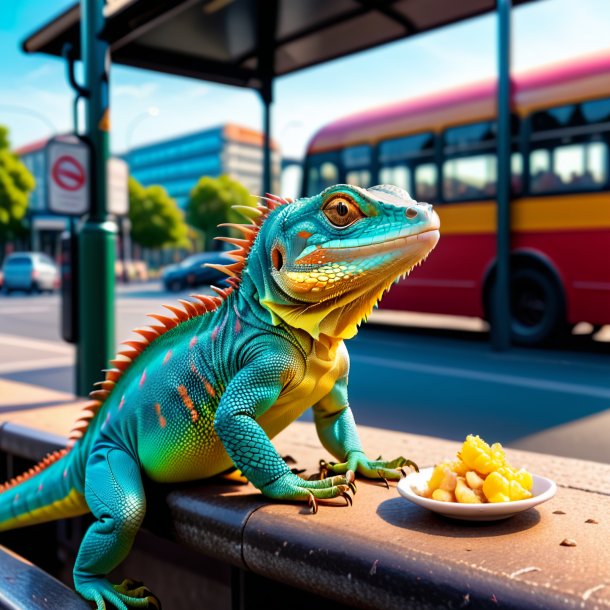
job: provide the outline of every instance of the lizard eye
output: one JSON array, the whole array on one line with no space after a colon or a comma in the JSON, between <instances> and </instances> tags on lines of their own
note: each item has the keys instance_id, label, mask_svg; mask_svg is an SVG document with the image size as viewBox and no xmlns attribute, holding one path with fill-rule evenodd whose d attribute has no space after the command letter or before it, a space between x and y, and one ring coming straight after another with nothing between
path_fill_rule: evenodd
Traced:
<instances>
[{"instance_id":1,"label":"lizard eye","mask_svg":"<svg viewBox=\"0 0 610 610\"><path fill-rule=\"evenodd\" d=\"M328 219L334 226L342 228L346 227L352 224L357 220L365 216L356 203L346 196L338 195L328 200L323 207L323 212Z\"/></svg>"}]
</instances>

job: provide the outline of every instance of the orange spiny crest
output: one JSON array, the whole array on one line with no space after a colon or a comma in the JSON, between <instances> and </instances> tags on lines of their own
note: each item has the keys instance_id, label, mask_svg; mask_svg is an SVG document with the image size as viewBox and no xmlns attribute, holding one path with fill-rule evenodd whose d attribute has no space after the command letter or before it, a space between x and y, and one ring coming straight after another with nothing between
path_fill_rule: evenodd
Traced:
<instances>
[{"instance_id":1,"label":"orange spiny crest","mask_svg":"<svg viewBox=\"0 0 610 610\"><path fill-rule=\"evenodd\" d=\"M165 328L165 330L169 330L177 326L177 322L172 318L159 314L146 314L150 317L160 322Z\"/></svg>"},{"instance_id":2,"label":"orange spiny crest","mask_svg":"<svg viewBox=\"0 0 610 610\"><path fill-rule=\"evenodd\" d=\"M0 486L0 493L4 492L13 487L36 475L43 470L43 469L56 462L68 453L68 449L62 449L47 455L37 464L32 467L26 472L15 477Z\"/></svg>"},{"instance_id":3,"label":"orange spiny crest","mask_svg":"<svg viewBox=\"0 0 610 610\"><path fill-rule=\"evenodd\" d=\"M133 348L134 349L139 353L144 350L147 346L149 342L148 340L143 341L131 340L126 340L128 341L124 341L120 344L125 345L126 345Z\"/></svg>"},{"instance_id":4,"label":"orange spiny crest","mask_svg":"<svg viewBox=\"0 0 610 610\"><path fill-rule=\"evenodd\" d=\"M133 333L134 332L140 335L149 342L157 338L158 334L157 330L151 327L140 328L134 329Z\"/></svg>"},{"instance_id":5,"label":"orange spiny crest","mask_svg":"<svg viewBox=\"0 0 610 610\"><path fill-rule=\"evenodd\" d=\"M180 300L183 309L168 305L164 306L177 317L173 318L158 314L148 314L161 324L136 329L133 331L142 337L143 341L127 340L123 344L132 349L119 352L114 360L110 361L112 368L104 370L105 376L104 380L95 384L96 388L90 395L93 400L85 405L70 434L67 448L49 455L26 473L0 486L0 492L30 477L67 454L72 447L85 433L91 422L122 376L137 356L145 350L151 342L180 323L214 310L239 286L241 275L252 246L263 223L271 211L293 201L270 194L258 198L265 201L268 205L259 204L255 207L247 206L232 206L246 218L250 224L230 223L223 223L217 226L236 230L243 234L244 238L220 237L216 239L232 244L236 249L227 253L236 262L229 265L207 265L227 273L229 287L225 289L210 287L219 296L192 295L198 302ZM183 385L178 388L185 405L191 412L193 422L197 422L198 414ZM210 387L209 392L215 391Z\"/></svg>"},{"instance_id":6,"label":"orange spiny crest","mask_svg":"<svg viewBox=\"0 0 610 610\"><path fill-rule=\"evenodd\" d=\"M195 303L184 299L179 299L179 302L190 318L199 315L199 312L197 308Z\"/></svg>"},{"instance_id":7,"label":"orange spiny crest","mask_svg":"<svg viewBox=\"0 0 610 610\"><path fill-rule=\"evenodd\" d=\"M162 306L167 309L175 315L174 321L178 323L184 322L189 319L188 313L182 309L171 305L165 304Z\"/></svg>"}]
</instances>

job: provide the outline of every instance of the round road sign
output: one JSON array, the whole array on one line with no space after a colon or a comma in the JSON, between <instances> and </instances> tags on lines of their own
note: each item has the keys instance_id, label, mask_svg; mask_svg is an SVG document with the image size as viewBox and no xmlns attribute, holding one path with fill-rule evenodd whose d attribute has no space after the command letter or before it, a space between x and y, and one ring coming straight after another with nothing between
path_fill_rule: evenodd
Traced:
<instances>
[{"instance_id":1,"label":"round road sign","mask_svg":"<svg viewBox=\"0 0 610 610\"><path fill-rule=\"evenodd\" d=\"M51 175L54 182L62 189L73 192L82 188L85 183L85 171L82 165L74 157L67 155L59 157L55 162L51 171Z\"/></svg>"}]
</instances>

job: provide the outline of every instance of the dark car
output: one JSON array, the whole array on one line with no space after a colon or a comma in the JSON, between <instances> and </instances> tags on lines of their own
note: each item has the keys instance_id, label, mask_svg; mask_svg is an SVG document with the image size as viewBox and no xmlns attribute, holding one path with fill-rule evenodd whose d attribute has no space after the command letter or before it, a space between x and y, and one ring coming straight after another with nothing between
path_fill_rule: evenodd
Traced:
<instances>
[{"instance_id":1,"label":"dark car","mask_svg":"<svg viewBox=\"0 0 610 610\"><path fill-rule=\"evenodd\" d=\"M227 275L215 269L204 266L207 263L226 265L236 262L225 253L221 252L207 252L190 256L178 264L168 266L164 268L162 275L163 284L167 290L174 291L179 291L191 287L208 284L213 284L224 288Z\"/></svg>"}]
</instances>

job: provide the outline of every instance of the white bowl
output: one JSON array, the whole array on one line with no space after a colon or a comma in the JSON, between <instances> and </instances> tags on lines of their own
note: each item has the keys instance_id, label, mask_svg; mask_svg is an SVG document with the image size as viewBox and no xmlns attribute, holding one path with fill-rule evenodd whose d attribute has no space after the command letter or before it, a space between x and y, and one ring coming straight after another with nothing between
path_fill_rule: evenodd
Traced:
<instances>
[{"instance_id":1,"label":"white bowl","mask_svg":"<svg viewBox=\"0 0 610 610\"><path fill-rule=\"evenodd\" d=\"M477 504L466 504L450 502L443 502L420 496L413 490L425 487L433 472L433 467L422 469L419 473L415 472L400 480L397 486L398 491L403 497L412 502L439 514L456 519L475 521L490 521L504 519L529 509L550 499L555 495L557 487L555 482L542 476L532 475L533 479L532 498L508 502Z\"/></svg>"}]
</instances>

